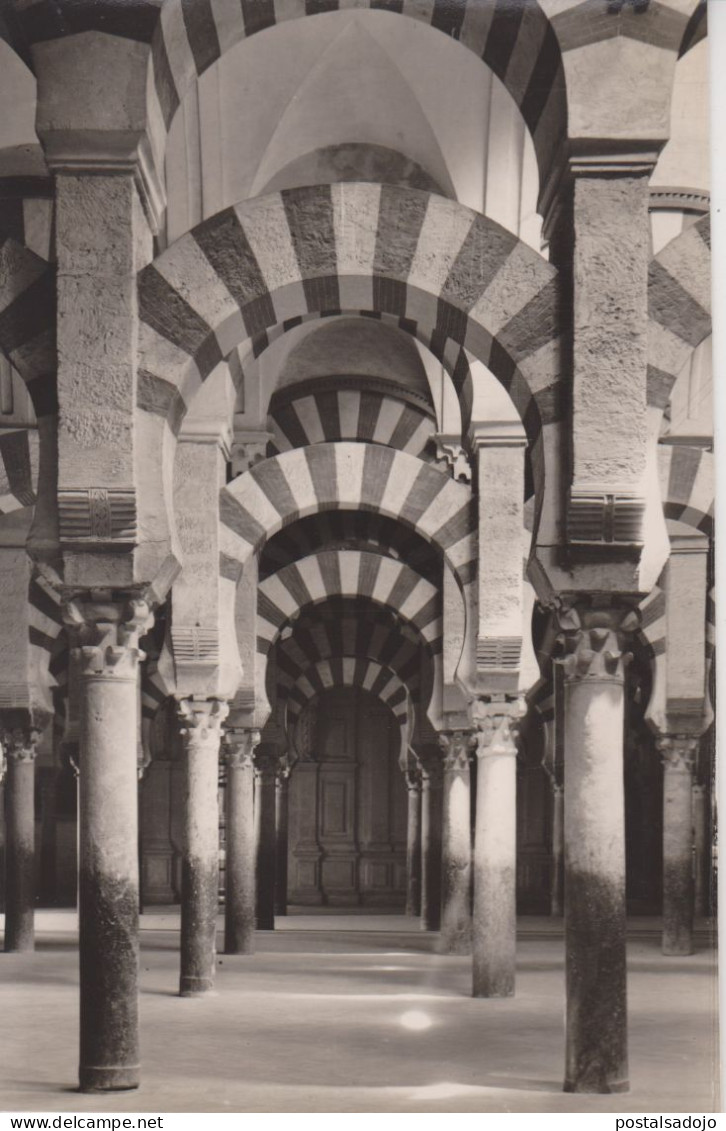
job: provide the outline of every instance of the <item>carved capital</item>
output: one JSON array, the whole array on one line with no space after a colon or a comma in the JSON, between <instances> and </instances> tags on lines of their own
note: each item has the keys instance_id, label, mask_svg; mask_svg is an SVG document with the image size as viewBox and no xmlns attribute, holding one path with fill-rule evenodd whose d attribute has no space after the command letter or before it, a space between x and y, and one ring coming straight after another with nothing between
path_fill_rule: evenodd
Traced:
<instances>
[{"instance_id":1,"label":"carved capital","mask_svg":"<svg viewBox=\"0 0 726 1131\"><path fill-rule=\"evenodd\" d=\"M440 732L438 739L439 745L443 753L443 768L445 773L456 773L468 770L471 750L475 740L473 733L466 730L453 730L455 731Z\"/></svg>"},{"instance_id":2,"label":"carved capital","mask_svg":"<svg viewBox=\"0 0 726 1131\"><path fill-rule=\"evenodd\" d=\"M279 756L278 764L276 774L277 786L281 789L286 789L294 766L298 760L296 756L288 750Z\"/></svg>"},{"instance_id":3,"label":"carved capital","mask_svg":"<svg viewBox=\"0 0 726 1131\"><path fill-rule=\"evenodd\" d=\"M625 667L632 657L626 649L639 623L638 613L633 607L626 605L602 605L571 604L560 609L557 613L560 631L558 643L565 655L555 658L563 670L565 680L571 683L585 680L623 683Z\"/></svg>"},{"instance_id":4,"label":"carved capital","mask_svg":"<svg viewBox=\"0 0 726 1131\"><path fill-rule=\"evenodd\" d=\"M223 747L223 756L228 768L238 770L252 768L255 749L261 741L261 735L259 730L252 728L242 728L236 727L227 729L225 733Z\"/></svg>"},{"instance_id":5,"label":"carved capital","mask_svg":"<svg viewBox=\"0 0 726 1131\"><path fill-rule=\"evenodd\" d=\"M234 479L267 458L267 445L274 438L272 432L236 429L231 448L231 474Z\"/></svg>"},{"instance_id":6,"label":"carved capital","mask_svg":"<svg viewBox=\"0 0 726 1131\"><path fill-rule=\"evenodd\" d=\"M213 749L217 751L220 745L222 733L222 724L229 711L229 704L224 700L217 699L199 700L188 698L177 701L177 712L180 723L180 731L184 739L185 747L189 750Z\"/></svg>"},{"instance_id":7,"label":"carved capital","mask_svg":"<svg viewBox=\"0 0 726 1131\"><path fill-rule=\"evenodd\" d=\"M471 707L471 718L476 728L474 736L477 758L506 755L516 756L517 751L516 738L519 725L526 712L524 698L519 696L509 699L502 695L497 697L493 695L475 700Z\"/></svg>"},{"instance_id":8,"label":"carved capital","mask_svg":"<svg viewBox=\"0 0 726 1131\"><path fill-rule=\"evenodd\" d=\"M255 781L262 783L269 783L275 779L279 770L280 758L276 750L272 749L256 750L254 757L254 763Z\"/></svg>"},{"instance_id":9,"label":"carved capital","mask_svg":"<svg viewBox=\"0 0 726 1131\"><path fill-rule=\"evenodd\" d=\"M699 739L691 735L679 734L671 734L657 737L656 746L660 753L664 769L690 776L694 770L699 747Z\"/></svg>"},{"instance_id":10,"label":"carved capital","mask_svg":"<svg viewBox=\"0 0 726 1131\"><path fill-rule=\"evenodd\" d=\"M41 731L32 726L19 726L2 730L2 743L5 759L8 763L32 763L36 757L36 748L41 736Z\"/></svg>"},{"instance_id":11,"label":"carved capital","mask_svg":"<svg viewBox=\"0 0 726 1131\"><path fill-rule=\"evenodd\" d=\"M138 663L145 655L138 646L139 639L153 626L153 615L146 600L134 595L118 598L106 593L91 592L68 600L64 605L63 618L74 639L73 656L78 661L81 677L136 680Z\"/></svg>"}]
</instances>

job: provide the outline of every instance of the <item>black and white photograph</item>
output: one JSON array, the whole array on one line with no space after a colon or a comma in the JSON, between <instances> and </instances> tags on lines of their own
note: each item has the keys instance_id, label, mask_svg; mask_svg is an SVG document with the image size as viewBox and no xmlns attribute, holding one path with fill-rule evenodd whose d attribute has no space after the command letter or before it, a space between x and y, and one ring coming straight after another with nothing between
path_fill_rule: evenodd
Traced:
<instances>
[{"instance_id":1,"label":"black and white photograph","mask_svg":"<svg viewBox=\"0 0 726 1131\"><path fill-rule=\"evenodd\" d=\"M725 119L712 108L716 24L726 34L726 0L0 0L0 1120L9 1128L106 1126L191 1131L182 1114L261 1113L612 1115L610 1131L643 1114L681 1113L668 1127L713 1128L721 1108L717 943L716 628L714 340L711 217L712 182Z\"/></svg>"}]
</instances>

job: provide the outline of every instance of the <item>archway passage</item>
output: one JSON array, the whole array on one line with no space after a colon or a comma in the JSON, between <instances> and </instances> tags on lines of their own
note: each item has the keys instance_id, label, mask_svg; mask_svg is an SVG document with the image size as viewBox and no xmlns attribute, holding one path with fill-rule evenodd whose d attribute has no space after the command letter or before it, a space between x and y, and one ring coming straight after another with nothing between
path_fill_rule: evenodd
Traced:
<instances>
[{"instance_id":1,"label":"archway passage","mask_svg":"<svg viewBox=\"0 0 726 1131\"><path fill-rule=\"evenodd\" d=\"M404 777L397 761L400 749L399 727L392 711L375 696L357 687L336 687L319 696L312 706L316 714L310 730L310 746L293 770L290 782L288 861L288 902L293 905L312 906L389 908L404 911L406 881L406 791Z\"/></svg>"}]
</instances>

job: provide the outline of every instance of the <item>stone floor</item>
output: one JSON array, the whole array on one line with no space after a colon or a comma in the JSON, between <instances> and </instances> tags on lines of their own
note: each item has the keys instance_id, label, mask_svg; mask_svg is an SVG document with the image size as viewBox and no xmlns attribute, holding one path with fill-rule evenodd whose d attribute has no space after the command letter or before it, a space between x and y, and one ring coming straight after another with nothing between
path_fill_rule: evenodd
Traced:
<instances>
[{"instance_id":1,"label":"stone floor","mask_svg":"<svg viewBox=\"0 0 726 1131\"><path fill-rule=\"evenodd\" d=\"M294 914L278 921L278 931L260 933L254 957L219 955L217 993L202 999L178 998L177 913L158 909L142 916L141 1009L143 1081L140 1091L88 1098L75 1092L78 1010L75 917L72 912L41 912L38 916L38 951L30 955L0 955L0 1109L5 1111L146 1112L694 1112L716 1112L717 988L715 958L706 930L700 933L697 954L687 958L663 958L653 920L632 922L629 943L631 1093L615 1096L566 1096L560 1091L563 1066L563 941L558 925L547 919L520 919L516 998L502 1001L473 1000L469 995L470 959L435 955L435 937L418 932L416 923L394 915Z\"/></svg>"}]
</instances>

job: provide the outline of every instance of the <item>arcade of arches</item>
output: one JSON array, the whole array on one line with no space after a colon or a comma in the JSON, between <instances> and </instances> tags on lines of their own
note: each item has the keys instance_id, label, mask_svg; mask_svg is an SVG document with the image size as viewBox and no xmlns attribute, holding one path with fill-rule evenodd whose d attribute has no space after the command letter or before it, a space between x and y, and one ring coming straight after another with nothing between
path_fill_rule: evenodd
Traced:
<instances>
[{"instance_id":1,"label":"arcade of arches","mask_svg":"<svg viewBox=\"0 0 726 1131\"><path fill-rule=\"evenodd\" d=\"M697 0L494 0L369 4L140 0L136 3L6 0L0 5L0 615L0 721L3 735L5 952L33 950L35 908L80 906L80 1091L136 1089L143 1073L138 1050L138 910L180 905L179 994L207 996L215 983L218 913L224 916L224 954L252 955L256 931L318 908L406 914L442 956L471 955L471 992L478 1000L515 995L517 916L543 916L565 936L566 1092L627 1091L626 916L662 917L663 955L692 956L695 919L713 916L713 501L706 4Z\"/></svg>"}]
</instances>

